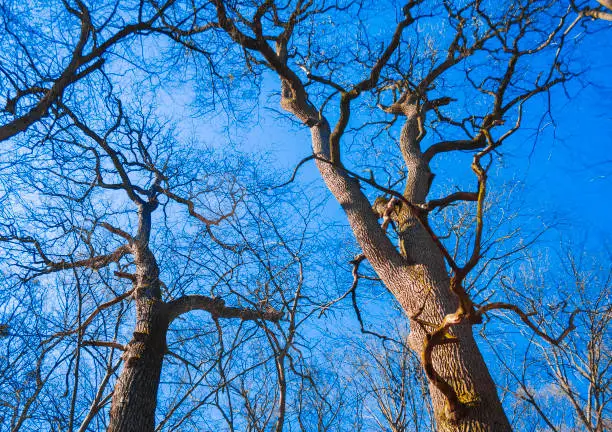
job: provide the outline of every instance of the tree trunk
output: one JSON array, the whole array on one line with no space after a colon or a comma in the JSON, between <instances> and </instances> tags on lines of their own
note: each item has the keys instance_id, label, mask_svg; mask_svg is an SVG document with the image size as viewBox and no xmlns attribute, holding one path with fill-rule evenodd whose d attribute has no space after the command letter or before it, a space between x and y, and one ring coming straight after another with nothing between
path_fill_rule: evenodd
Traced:
<instances>
[{"instance_id":1,"label":"tree trunk","mask_svg":"<svg viewBox=\"0 0 612 432\"><path fill-rule=\"evenodd\" d=\"M441 323L446 314L456 312L457 300L450 290L449 278L442 255L424 228L417 223L415 218L408 215L400 227L401 245L401 255L381 228L369 201L362 193L358 182L347 174L343 169L319 159L317 165L326 184L343 208L356 238L364 254L379 276L398 301L409 317L417 316L422 320L437 324ZM434 347L432 363L438 374L454 388L465 409L457 421L449 416L446 397L430 382L430 389L438 430L445 432L470 431L505 432L511 429L498 397L495 385L474 339L470 325L460 325L453 329L460 343ZM427 165L418 157L420 152L411 154L408 148L402 148L411 178L405 189L409 199L420 200L410 195L419 190L424 200L431 182L431 174ZM311 129L314 154L323 159L329 159L329 143L330 131L328 123L324 119L318 121ZM422 326L411 320L410 345L418 354L422 354L427 335ZM409 133L415 133L415 123L404 127L402 139L407 138Z\"/></svg>"},{"instance_id":2,"label":"tree trunk","mask_svg":"<svg viewBox=\"0 0 612 432\"><path fill-rule=\"evenodd\" d=\"M157 395L166 343L166 328L162 320L151 310L146 320L138 324L124 355L125 363L114 389L112 401L108 432L146 432L153 431L155 427L155 412L157 400Z\"/></svg>"},{"instance_id":3,"label":"tree trunk","mask_svg":"<svg viewBox=\"0 0 612 432\"><path fill-rule=\"evenodd\" d=\"M453 327L453 333L459 338L459 343L455 344L435 346L431 363L436 372L449 384L454 388L459 400L465 407L459 422L454 422L448 410L446 397L431 382L429 387L435 413L438 430L443 432L468 431L478 431L503 432L511 429L498 397L495 384L490 374L473 336L471 324L463 324ZM440 324L445 315L456 312L458 300L450 291L449 280L442 256L421 226L415 225L401 235L409 237L410 241L403 242L409 256L417 261L408 272L412 273L404 284L392 288L403 309L414 317L416 307L419 321ZM421 356L427 335L425 329L415 320L411 320L410 346Z\"/></svg>"},{"instance_id":4,"label":"tree trunk","mask_svg":"<svg viewBox=\"0 0 612 432\"><path fill-rule=\"evenodd\" d=\"M166 351L166 337L168 326L168 317L165 305L161 300L159 272L152 253L146 247L135 247L134 256L137 269L135 277L136 325L132 340L127 344L124 356L124 365L114 389L110 413L109 432L152 432L155 428L155 413L157 401L157 394L164 356Z\"/></svg>"},{"instance_id":5,"label":"tree trunk","mask_svg":"<svg viewBox=\"0 0 612 432\"><path fill-rule=\"evenodd\" d=\"M434 348L432 366L442 379L452 386L465 409L463 413L449 413L446 398L431 381L430 390L439 431L507 431L511 429L498 397L495 385L473 336L471 324L462 324L453 328L453 334L459 338L459 344L441 345ZM427 335L424 327L416 319L439 326L445 316L457 311L458 299L450 290L450 279L442 253L429 234L410 210L403 209L398 218L401 254L412 264L408 271L414 274L406 279L413 282L398 286L393 290L404 310L408 312L411 319L410 345L418 354L422 353ZM413 204L425 204L433 178L428 163L424 160L420 145L423 134L418 122L424 122L424 113L415 105L404 106L405 121L400 136L400 148L409 174L403 196ZM459 423L452 421L454 414L463 417Z\"/></svg>"}]
</instances>

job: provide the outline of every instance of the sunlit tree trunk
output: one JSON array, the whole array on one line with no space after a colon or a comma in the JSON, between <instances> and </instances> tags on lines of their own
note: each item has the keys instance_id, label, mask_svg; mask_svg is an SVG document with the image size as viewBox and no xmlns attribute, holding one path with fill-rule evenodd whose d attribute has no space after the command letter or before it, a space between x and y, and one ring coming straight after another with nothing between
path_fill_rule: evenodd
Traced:
<instances>
[{"instance_id":1,"label":"sunlit tree trunk","mask_svg":"<svg viewBox=\"0 0 612 432\"><path fill-rule=\"evenodd\" d=\"M368 260L387 287L394 295L409 317L417 317L420 323L427 322L437 326L443 318L457 309L457 299L449 289L449 278L442 254L423 227L408 213L399 221L401 252L397 251L382 229L368 199L363 195L357 181L351 178L343 169L323 160L318 160L318 167L326 184L343 208L356 238ZM466 431L479 431L500 432L512 430L501 405L495 385L472 334L471 326L463 324L452 328L460 342L434 348L432 366L441 377L454 388L462 407L461 412L453 412L449 407L447 398L430 382L430 388L438 429L445 432ZM412 118L408 118L402 132L401 143L409 174L405 194L407 199L415 203L423 202L429 190L431 174L427 165L421 158L420 151L414 139L417 132ZM330 130L326 121L321 121L311 129L314 153L324 159L329 158L329 146ZM411 319L410 345L421 356L427 335L424 326Z\"/></svg>"},{"instance_id":2,"label":"sunlit tree trunk","mask_svg":"<svg viewBox=\"0 0 612 432\"><path fill-rule=\"evenodd\" d=\"M165 349L166 333L167 325L164 314L160 313L150 299L141 297L137 301L138 323L124 355L125 362L114 390L112 401L108 431L117 432L144 432L153 431L155 426L155 411L157 403L157 395Z\"/></svg>"}]
</instances>

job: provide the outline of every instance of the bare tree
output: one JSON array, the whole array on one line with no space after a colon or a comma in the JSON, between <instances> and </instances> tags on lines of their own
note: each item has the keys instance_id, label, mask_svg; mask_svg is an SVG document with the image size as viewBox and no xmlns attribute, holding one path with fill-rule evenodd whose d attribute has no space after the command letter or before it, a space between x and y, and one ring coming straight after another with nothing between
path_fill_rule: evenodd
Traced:
<instances>
[{"instance_id":1,"label":"bare tree","mask_svg":"<svg viewBox=\"0 0 612 432\"><path fill-rule=\"evenodd\" d=\"M172 1L162 4L150 2L120 2L92 5L76 0L45 4L8 2L1 5L3 32L0 78L5 99L0 118L0 140L5 146L0 167L2 191L2 267L7 295L3 302L7 368L3 383L3 426L60 430L131 430L178 429L202 417L217 428L262 430L270 425L281 431L288 415L297 415L286 400L293 395L290 380L309 381L317 387L304 369L301 351L293 352L301 326L310 315L301 308L311 301L301 294L304 276L301 259L308 245L310 207L293 208L300 199L279 192L265 198L266 180L258 181L263 175L241 155L208 151L202 143L180 143L169 124L158 119L156 102L138 100L140 95L120 100L125 83L123 72L135 62L134 43L148 44L143 36L167 35L166 29L157 26ZM176 391L172 398L164 397L156 419L160 382ZM184 319L198 311L208 312L210 319ZM172 366L163 377L162 367L166 358ZM146 69L145 63L133 66L137 74ZM247 412L233 411L243 401ZM30 296L37 304L23 309Z\"/></svg>"},{"instance_id":2,"label":"bare tree","mask_svg":"<svg viewBox=\"0 0 612 432\"><path fill-rule=\"evenodd\" d=\"M98 77L103 65L111 56L121 56L130 51L126 46L140 35L151 33L160 16L174 1L169 1L152 6L144 1L110 3L102 5L94 10L81 0L70 2L26 2L8 1L0 5L0 17L3 35L0 41L3 54L0 60L0 86L4 103L0 110L0 143L26 130L40 121L48 124L59 114L57 103L78 99L87 88L86 82ZM53 26L48 19L49 15L53 17Z\"/></svg>"},{"instance_id":3,"label":"bare tree","mask_svg":"<svg viewBox=\"0 0 612 432\"><path fill-rule=\"evenodd\" d=\"M517 1L502 5L479 1L431 3L413 0L402 5L389 4L386 10L360 2L228 2L213 0L192 13L175 10L163 18L170 34L193 52L205 52L206 41L224 31L237 50L243 50L247 68L260 75L262 68L274 72L280 81L280 106L297 122L310 128L312 155L304 160L315 160L323 180L342 207L365 258L411 319L410 345L418 352L429 382L438 430L502 431L511 430L494 384L472 334L472 327L481 323L484 315L499 310L511 310L541 338L558 345L574 326L573 315L559 335L547 335L519 306L499 300L477 305L464 281L479 267L484 254L483 237L489 168L505 142L520 129L528 103L576 76L567 52L569 35L585 15L571 6L551 1ZM476 207L467 254L453 254L453 243L434 231L432 220L435 211L460 202L471 202ZM472 152L473 184L436 199L428 198L435 189L433 164L443 155ZM366 21L384 22L384 36L369 33ZM382 138L387 130L396 144L390 147ZM385 229L392 221L396 233L381 228L379 217ZM353 138L358 147L346 143L348 136ZM366 168L372 172L369 176L359 174ZM393 126L399 119L401 131Z\"/></svg>"},{"instance_id":4,"label":"bare tree","mask_svg":"<svg viewBox=\"0 0 612 432\"><path fill-rule=\"evenodd\" d=\"M525 260L523 265L515 272L506 276L518 285L524 285L533 295L524 307L532 311L533 319L545 326L553 327L559 316L567 316L571 310L580 310L575 319L575 329L558 345L543 344L524 329L503 344L489 342L496 356L505 369L504 389L508 396L508 405L513 407L513 422L516 429L525 430L550 430L555 431L576 430L603 431L609 429L612 416L610 380L611 352L607 337L610 333L611 308L610 301L610 267L599 262L606 255L579 253L580 246L572 249L566 248L559 271L555 271L555 258L548 256L545 249ZM542 296L544 288L554 284L559 286L557 297L548 299ZM550 262L551 270L540 272L544 262ZM506 320L512 322L512 316L505 316ZM513 350L513 355L509 356L507 350ZM523 359L516 364L516 357Z\"/></svg>"},{"instance_id":5,"label":"bare tree","mask_svg":"<svg viewBox=\"0 0 612 432\"><path fill-rule=\"evenodd\" d=\"M407 338L400 333L399 340L380 344L372 343L359 358L356 368L363 377L364 385L356 391L362 392L364 408L374 420L376 428L393 432L422 431L434 431L433 413L427 387L427 380L421 369L419 359L406 342Z\"/></svg>"},{"instance_id":6,"label":"bare tree","mask_svg":"<svg viewBox=\"0 0 612 432\"><path fill-rule=\"evenodd\" d=\"M33 287L38 291L50 290L42 303L61 312L57 323L40 334L39 368L31 372L36 386L13 406L13 430L18 430L31 409L57 365L68 369L70 399L69 408L58 407L58 428L85 430L110 401L110 418L101 423L110 430L133 431L154 430L156 405L164 358L169 356L187 367L191 378L179 386L184 395L166 408L161 424L181 425L178 407L206 380L212 380L210 395L201 399L199 406L210 404L226 416L232 429L239 427L230 400L220 401L226 391L237 388L239 381L262 365L276 364L277 386L266 385L266 392L278 387L279 413L265 412L267 421L283 426L285 411L285 364L303 317L298 315L303 281L300 257L306 245L302 237L285 238L280 220L272 221L273 201L281 208L280 194L264 203L263 197L252 198L248 190L262 188L249 176L249 163L238 155L230 161L209 151L181 150L170 131L148 111L131 111L110 93L98 116L80 114L59 101L63 115L56 131L41 144L25 142L20 148L33 152L26 165L17 152L14 162L5 164L3 175L13 177L13 189L5 197L5 212L0 240L7 246L2 256L5 269L13 269L12 284L24 293ZM170 330L195 311L206 311L213 320L212 333L199 328ZM102 374L83 404L83 374L89 362ZM234 358L245 359L254 355L253 365L234 364ZM272 348L268 352L259 345L264 335ZM254 324L223 325L227 319ZM265 320L276 324L286 315L286 325L264 325ZM206 165L189 154L211 158ZM53 353L54 367L42 362ZM61 297L54 285L66 287ZM309 211L302 209L306 225ZM36 343L34 338L27 338L25 344ZM21 198L36 195L37 201Z\"/></svg>"},{"instance_id":7,"label":"bare tree","mask_svg":"<svg viewBox=\"0 0 612 432\"><path fill-rule=\"evenodd\" d=\"M572 62L572 48L595 30L609 30L607 1L592 8L588 2L516 1L501 5L488 1L442 2L289 1L113 2L93 6L79 0L45 7L33 2L5 2L0 9L4 33L0 63L1 98L0 139L7 151L2 156L2 260L20 299L31 285L54 294L38 303L62 305L52 316L52 334L36 331L38 349L22 351L41 364L26 399L9 407L14 419L26 418L46 388L55 388L43 372L65 367L69 408L57 407L55 418L36 421L84 431L92 424L111 430L153 430L163 363L169 359L176 365L167 375L176 394L163 399L157 428L219 428L281 431L289 418L303 430L341 429L347 384L339 376L306 361L298 329L314 313L316 301L303 295L302 239L292 243L276 227L278 214L263 212L246 186L253 175L242 158L195 150L158 119L154 103L143 96L142 83L152 93L163 86L155 82L188 80L198 88L198 115L222 108L238 123L236 112L262 102L270 75L281 82L273 96L294 124L309 128L312 152L297 167L314 160L324 183L343 209L361 251L351 263L353 286L342 298L354 298L362 264L370 266L410 319L409 345L417 355L427 379L436 428L443 431L505 431L511 427L472 330L493 313L511 313L538 338L559 347L577 325L576 310L569 310L553 333L535 317L519 288L498 290L473 284L481 273L495 265L487 229L491 168L526 120L526 112L580 72ZM388 424L404 428L404 398L396 407L378 393ZM469 183L442 168L445 160L457 165L464 154L473 178ZM456 228L445 232L442 221L456 205L470 208ZM213 325L190 325L196 311L207 312ZM98 375L87 387L81 370L91 364ZM361 330L385 337L367 328L358 313ZM110 418L98 415L110 404ZM312 308L305 312L299 308L307 300ZM78 400L86 387L87 401ZM386 380L384 367L377 379ZM257 354L251 363L246 353Z\"/></svg>"}]
</instances>

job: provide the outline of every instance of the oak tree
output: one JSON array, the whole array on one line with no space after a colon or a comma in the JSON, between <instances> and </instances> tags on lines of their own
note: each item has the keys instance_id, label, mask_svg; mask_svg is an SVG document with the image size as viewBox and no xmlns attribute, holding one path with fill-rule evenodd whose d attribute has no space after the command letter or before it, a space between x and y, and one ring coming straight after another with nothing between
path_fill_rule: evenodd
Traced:
<instances>
[{"instance_id":1,"label":"oak tree","mask_svg":"<svg viewBox=\"0 0 612 432\"><path fill-rule=\"evenodd\" d=\"M511 429L491 376L473 335L483 316L509 310L548 343L559 344L574 326L572 313L564 329L554 336L546 333L518 306L503 299L476 300L467 281L481 267L488 248L483 238L490 167L504 146L522 126L530 103L579 75L570 53L577 40L573 35L592 18L605 18L605 2L593 9L584 4L545 1L516 1L505 3L482 1L441 2L409 1L404 4L356 2L214 1L198 4L193 10L172 8L163 20L173 38L195 54L208 54L207 42L220 37L234 53L243 53L246 75L259 76L271 73L277 77L280 107L297 123L309 129L312 154L302 161L314 160L324 182L342 208L363 254L355 262L355 266L365 259L401 305L411 322L410 345L419 355L429 382L438 430L502 431ZM475 209L469 236L448 239L435 228L438 211L461 202L472 202ZM436 168L439 160L449 155L470 152L473 181L450 194L438 195L444 190L435 186L451 172ZM451 249L455 240L463 247L461 254Z\"/></svg>"}]
</instances>

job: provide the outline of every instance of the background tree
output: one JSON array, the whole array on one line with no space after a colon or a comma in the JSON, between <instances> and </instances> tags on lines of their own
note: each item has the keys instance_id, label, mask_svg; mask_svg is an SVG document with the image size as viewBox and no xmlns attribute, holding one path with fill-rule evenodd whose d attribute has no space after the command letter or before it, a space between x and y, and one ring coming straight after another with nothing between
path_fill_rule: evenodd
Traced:
<instances>
[{"instance_id":1,"label":"background tree","mask_svg":"<svg viewBox=\"0 0 612 432\"><path fill-rule=\"evenodd\" d=\"M63 115L50 138L17 143L13 161L8 161L2 174L12 179L12 190L5 194L2 237L4 274L10 275L5 288L22 306L7 299L5 329L24 351L10 356L11 361L24 361L34 356L36 369L24 371L32 385L17 392L17 402L7 404L13 413L12 428L17 431L24 421L46 409L43 391L51 393L58 384L45 386L55 371L66 374L68 400L58 406L53 418L37 420L54 428L87 430L97 413L110 403L110 419L101 423L110 430L153 430L163 359L169 355L188 369L189 380L178 377L179 399L166 400L160 425L179 426L191 412L184 402L206 381L211 393L200 397L197 407L208 404L221 412L231 429L242 429L231 406L220 400L226 392L240 392L240 382L246 379L254 392L258 368L266 366L266 382L277 376L278 386L264 386L274 401L280 398L280 412L273 416L264 400L255 420L265 425L284 422L287 359L302 318L297 316L304 276L300 258L304 243L309 215L308 207L302 207L303 225L290 220L299 230L287 231L288 220L269 218L274 208L283 214L282 196L250 198L249 188L259 188L254 176L247 185L251 166L238 155L228 161L211 151L181 149L168 128L145 111L128 112L121 101L109 93L95 115L95 100L75 111L60 102ZM205 331L191 320L181 326L184 315L197 310L209 312L215 325ZM42 310L36 311L22 324L28 291ZM284 316L287 321L281 326L264 326L262 320L277 323ZM225 318L254 324L223 325ZM272 349L266 351L260 342L267 340ZM47 325L35 324L39 315ZM85 373L90 367L100 376Z\"/></svg>"},{"instance_id":2,"label":"background tree","mask_svg":"<svg viewBox=\"0 0 612 432\"><path fill-rule=\"evenodd\" d=\"M101 4L92 9L80 0L73 2L21 2L10 0L0 4L0 17L3 33L1 41L2 55L0 59L0 83L5 103L0 109L0 143L35 125L43 128L53 122L53 118L58 115L58 102L78 99L88 92L90 80L97 78L103 65L110 57L126 55L130 51L129 46L139 36L152 32L156 22L173 1L157 4L153 8L148 2L142 1Z\"/></svg>"},{"instance_id":3,"label":"background tree","mask_svg":"<svg viewBox=\"0 0 612 432\"><path fill-rule=\"evenodd\" d=\"M546 250L537 247L522 261L522 265L506 275L507 279L526 287L532 294L531 298L524 297L525 308L531 311L534 320L554 330L559 316L566 316L569 310L580 310L575 319L575 328L562 343L555 345L545 344L523 330L501 344L492 341L488 341L504 370L502 387L506 393L516 430L577 430L600 431L607 430L612 416L610 405L610 363L612 359L612 352L607 341L610 330L610 270L605 253L598 255L589 254L580 247L572 244L571 248L563 247L557 256L547 256ZM545 298L546 286L558 285L556 296ZM505 316L505 320L513 321L513 316ZM555 265L557 260L562 261L560 266ZM544 266L550 267L542 272Z\"/></svg>"}]
</instances>

